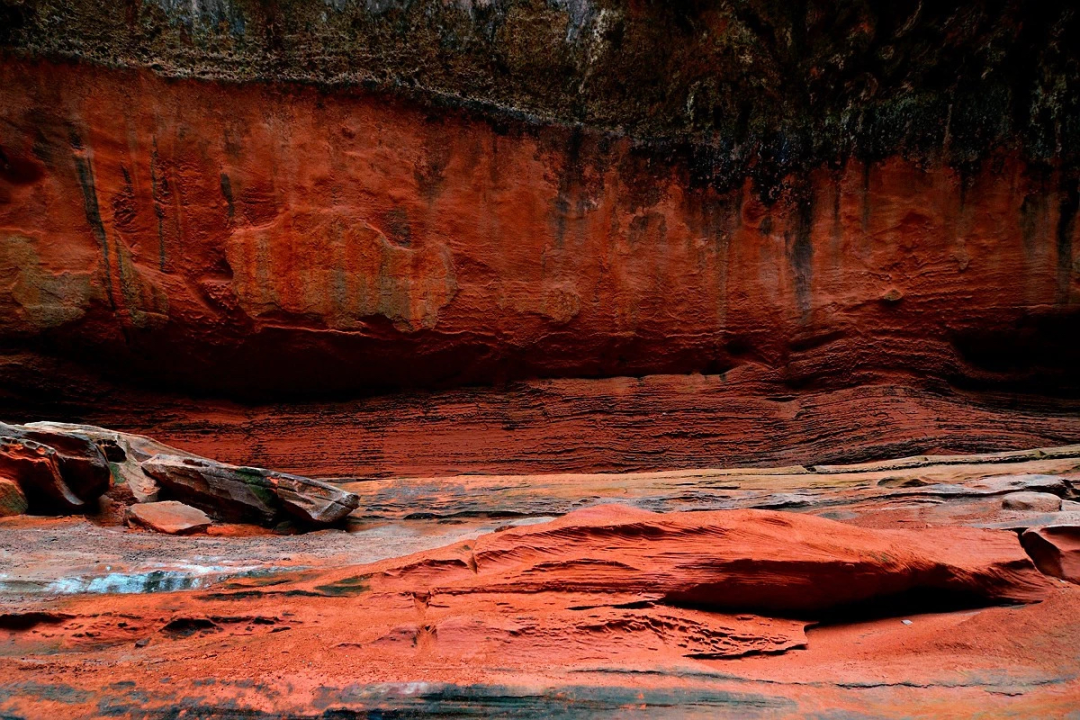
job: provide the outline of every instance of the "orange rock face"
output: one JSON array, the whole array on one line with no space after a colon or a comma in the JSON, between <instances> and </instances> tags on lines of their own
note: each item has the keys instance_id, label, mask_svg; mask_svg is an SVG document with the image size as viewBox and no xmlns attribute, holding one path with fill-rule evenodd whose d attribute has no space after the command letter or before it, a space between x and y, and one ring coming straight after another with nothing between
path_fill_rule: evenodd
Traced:
<instances>
[{"instance_id":1,"label":"orange rock face","mask_svg":"<svg viewBox=\"0 0 1080 720\"><path fill-rule=\"evenodd\" d=\"M749 184L725 191L696 186L682 161L625 138L442 111L436 116L405 102L348 90L164 80L152 74L6 58L0 62L0 273L1 405L9 419L77 419L152 435L219 458L319 475L593 470L848 460L934 450L977 451L1069 443L1080 437L1076 403L1060 390L1075 386L1080 291L1073 196L1053 170L1030 168L1006 154L969 175L897 159L813 171L772 205ZM398 388L465 386L444 395L396 395L372 402L320 404L319 398ZM168 388L262 402L258 409L170 397ZM485 391L466 386L531 377L567 378ZM984 394L987 390L1054 390L1050 398ZM656 374L641 380L603 378Z\"/></svg>"},{"instance_id":2,"label":"orange rock face","mask_svg":"<svg viewBox=\"0 0 1080 720\"><path fill-rule=\"evenodd\" d=\"M3 164L0 176L0 280L4 338L54 339L53 349L97 368L111 361L145 379L180 382L200 390L275 394L483 381L496 377L721 372L750 362L775 369L785 382L839 384L890 377L895 372L1023 386L1051 382L1077 360L1078 272L1071 196L1052 171L1037 172L1006 156L970 176L895 159L810 172L802 188L766 205L749 184L724 193L694 186L681 163L624 139L565 129L495 124L454 111L434 116L402 102L343 91L158 80L150 74L6 59L0 68Z\"/></svg>"}]
</instances>

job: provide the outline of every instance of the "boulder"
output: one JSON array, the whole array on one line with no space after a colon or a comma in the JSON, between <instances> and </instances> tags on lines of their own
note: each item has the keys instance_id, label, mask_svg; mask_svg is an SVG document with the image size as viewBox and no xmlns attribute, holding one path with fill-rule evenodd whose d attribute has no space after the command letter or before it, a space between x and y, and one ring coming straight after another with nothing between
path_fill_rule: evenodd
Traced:
<instances>
[{"instance_id":1,"label":"boulder","mask_svg":"<svg viewBox=\"0 0 1080 720\"><path fill-rule=\"evenodd\" d=\"M57 452L52 448L30 440L0 436L0 476L17 483L27 499L29 508L35 512L50 513L82 512L90 509L87 501L75 494L63 478Z\"/></svg>"},{"instance_id":2,"label":"boulder","mask_svg":"<svg viewBox=\"0 0 1080 720\"><path fill-rule=\"evenodd\" d=\"M201 510L177 501L163 501L159 502L137 504L127 509L126 521L130 525L136 525L167 534L188 534L201 531L212 524L212 520Z\"/></svg>"},{"instance_id":3,"label":"boulder","mask_svg":"<svg viewBox=\"0 0 1080 720\"><path fill-rule=\"evenodd\" d=\"M29 430L83 435L95 442L110 462L114 481L119 490L130 492L130 501L141 502L154 502L158 500L160 489L155 480L142 471L141 462L157 454L186 455L184 452L142 436L127 434L94 426L52 422L33 422L23 426Z\"/></svg>"},{"instance_id":4,"label":"boulder","mask_svg":"<svg viewBox=\"0 0 1080 720\"><path fill-rule=\"evenodd\" d=\"M22 514L26 512L28 508L28 504L26 498L19 485L15 481L4 478L0 478L0 517L4 517Z\"/></svg>"},{"instance_id":5,"label":"boulder","mask_svg":"<svg viewBox=\"0 0 1080 720\"><path fill-rule=\"evenodd\" d=\"M1080 585L1080 523L1064 525L1054 525L1028 529L1021 535L1021 543L1038 568L1044 573Z\"/></svg>"},{"instance_id":6,"label":"boulder","mask_svg":"<svg viewBox=\"0 0 1080 720\"><path fill-rule=\"evenodd\" d=\"M111 485L111 472L108 461L98 444L84 434L8 425L0 422L0 475L17 482L26 496L31 510L46 513L82 512L95 507L94 503Z\"/></svg>"},{"instance_id":7,"label":"boulder","mask_svg":"<svg viewBox=\"0 0 1080 720\"><path fill-rule=\"evenodd\" d=\"M1009 493L1002 498L1002 508L1008 510L1040 512L1056 512L1062 509L1062 500L1059 496L1049 493L1024 491L1020 492Z\"/></svg>"},{"instance_id":8,"label":"boulder","mask_svg":"<svg viewBox=\"0 0 1080 720\"><path fill-rule=\"evenodd\" d=\"M38 421L24 426L0 425L0 476L18 482L34 512L82 512L95 510L97 499L115 482L110 498L121 503L155 503L164 494L190 503L218 517L274 524L286 513L306 522L325 524L340 520L359 505L358 496L328 483L263 469L222 464L157 442L152 439L91 426Z\"/></svg>"},{"instance_id":9,"label":"boulder","mask_svg":"<svg viewBox=\"0 0 1080 720\"><path fill-rule=\"evenodd\" d=\"M257 468L233 466L194 456L157 455L142 463L142 469L168 492L225 519L253 519L265 525L273 525L284 512L309 522L332 523L343 518L359 505L359 497L326 482Z\"/></svg>"}]
</instances>

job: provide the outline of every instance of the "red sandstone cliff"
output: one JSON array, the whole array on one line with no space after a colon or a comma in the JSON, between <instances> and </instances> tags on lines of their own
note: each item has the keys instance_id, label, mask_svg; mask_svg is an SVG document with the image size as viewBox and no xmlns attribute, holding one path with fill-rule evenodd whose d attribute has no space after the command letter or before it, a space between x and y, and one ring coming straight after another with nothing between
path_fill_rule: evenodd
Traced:
<instances>
[{"instance_id":1,"label":"red sandstone cliff","mask_svg":"<svg viewBox=\"0 0 1080 720\"><path fill-rule=\"evenodd\" d=\"M406 103L355 93L165 81L146 74L6 60L3 66L2 182L0 186L0 276L5 310L0 329L7 342L45 341L63 354L97 366L118 363L145 378L228 392L289 392L486 381L494 377L634 375L671 372L721 372L750 362L773 368L789 383L848 384L909 372L937 379L1036 384L1073 380L1080 301L1080 252L1074 259L1075 193L1052 172L1035 172L1005 155L968 179L945 167L924 167L899 159L813 172L772 206L747 186L726 194L690 187L678 168L643 164L630 141L557 128L498 128L454 111L435 118Z\"/></svg>"},{"instance_id":2,"label":"red sandstone cliff","mask_svg":"<svg viewBox=\"0 0 1080 720\"><path fill-rule=\"evenodd\" d=\"M1076 19L1058 2L989 16L981 9L856 3L850 12L811 2L780 11L767 3L674 9L609 2L550 7L511 2L488 18L475 7L362 7L343 3L316 17L304 3L182 9L133 2L124 18L108 18L89 4L0 3L0 413L10 420L79 419L154 434L224 458L320 473L557 470L656 467L660 456L680 465L836 460L946 448L963 451L1058 444L1076 441L1080 302L1072 45ZM353 459L329 459L323 437L302 437L315 416Z\"/></svg>"}]
</instances>

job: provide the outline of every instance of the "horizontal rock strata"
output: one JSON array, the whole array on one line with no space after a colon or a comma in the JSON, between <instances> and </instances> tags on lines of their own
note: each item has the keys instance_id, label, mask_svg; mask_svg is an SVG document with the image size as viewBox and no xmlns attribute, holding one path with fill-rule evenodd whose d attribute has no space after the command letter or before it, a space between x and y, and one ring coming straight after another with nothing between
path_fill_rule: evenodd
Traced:
<instances>
[{"instance_id":1,"label":"horizontal rock strata","mask_svg":"<svg viewBox=\"0 0 1080 720\"><path fill-rule=\"evenodd\" d=\"M1047 586L1011 533L981 530L873 531L808 516L759 511L731 511L660 514L619 506L602 506L571 513L549 523L507 530L427 556L403 561L369 579L373 590L399 590L436 595L565 593L623 593L644 601L680 607L810 616L840 607L919 591L966 597L979 603L1037 601Z\"/></svg>"},{"instance_id":2,"label":"horizontal rock strata","mask_svg":"<svg viewBox=\"0 0 1080 720\"><path fill-rule=\"evenodd\" d=\"M1080 269L1076 265L1075 180L1008 154L967 177L947 165L892 158L802 169L797 188L764 199L748 179L725 189L694 186L678 159L642 157L631 139L477 119L454 111L435 117L408 102L343 89L327 94L306 86L165 81L151 72L36 62L0 57L0 145L6 158L0 178L0 338L35 352L47 336L49 352L153 383L250 398L301 396L409 386L442 386L532 376L586 377L698 372L716 374L754 362L775 369L782 383L841 386L885 380L902 371L942 381L1038 390L1075 385Z\"/></svg>"}]
</instances>

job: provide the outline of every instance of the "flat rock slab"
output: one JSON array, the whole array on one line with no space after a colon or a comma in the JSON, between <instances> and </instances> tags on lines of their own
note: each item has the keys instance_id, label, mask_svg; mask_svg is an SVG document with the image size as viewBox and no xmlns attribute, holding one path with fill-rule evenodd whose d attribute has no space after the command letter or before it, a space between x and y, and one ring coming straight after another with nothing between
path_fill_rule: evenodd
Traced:
<instances>
[{"instance_id":1,"label":"flat rock slab","mask_svg":"<svg viewBox=\"0 0 1080 720\"><path fill-rule=\"evenodd\" d=\"M177 501L164 501L151 503L137 504L128 509L126 518L128 523L141 526L159 532L169 534L187 534L200 531L212 524L211 518L201 510Z\"/></svg>"},{"instance_id":2,"label":"flat rock slab","mask_svg":"<svg viewBox=\"0 0 1080 720\"><path fill-rule=\"evenodd\" d=\"M1056 495L1049 493L1024 491L1006 494L1002 499L1002 509L1038 512L1059 512L1062 508L1062 499Z\"/></svg>"},{"instance_id":3,"label":"flat rock slab","mask_svg":"<svg viewBox=\"0 0 1080 720\"><path fill-rule=\"evenodd\" d=\"M1066 479L1058 476L1037 474L1024 474L989 477L960 484L936 484L914 489L897 491L895 496L914 495L930 495L946 497L957 496L988 496L1010 494L1019 492L1044 493L1062 496L1069 492L1070 486Z\"/></svg>"},{"instance_id":4,"label":"flat rock slab","mask_svg":"<svg viewBox=\"0 0 1080 720\"><path fill-rule=\"evenodd\" d=\"M1043 492L1063 495L1069 491L1069 483L1065 478L1055 475L1033 474L1021 474L990 477L964 485L970 489L988 494L1008 493L1020 491Z\"/></svg>"},{"instance_id":5,"label":"flat rock slab","mask_svg":"<svg viewBox=\"0 0 1080 720\"><path fill-rule=\"evenodd\" d=\"M1021 531L1033 528L1056 526L1067 526L1071 525L1080 526L1080 511L1065 511L1053 513L1031 513L1025 516L999 522L974 524L973 527L1003 530Z\"/></svg>"},{"instance_id":6,"label":"flat rock slab","mask_svg":"<svg viewBox=\"0 0 1080 720\"><path fill-rule=\"evenodd\" d=\"M1024 532L1021 538L1022 544L1039 569L1046 574L1080 585L1080 523L1068 525L1054 525L1030 529Z\"/></svg>"}]
</instances>

